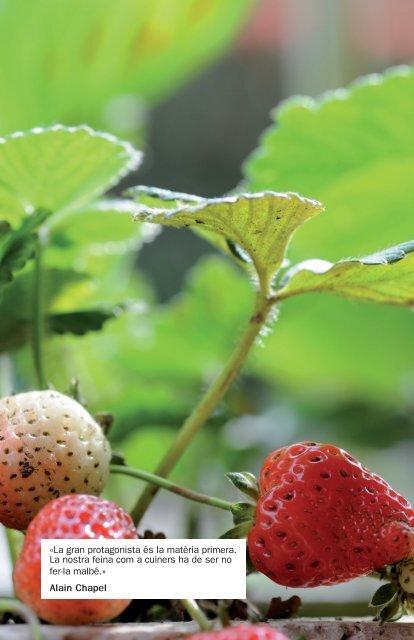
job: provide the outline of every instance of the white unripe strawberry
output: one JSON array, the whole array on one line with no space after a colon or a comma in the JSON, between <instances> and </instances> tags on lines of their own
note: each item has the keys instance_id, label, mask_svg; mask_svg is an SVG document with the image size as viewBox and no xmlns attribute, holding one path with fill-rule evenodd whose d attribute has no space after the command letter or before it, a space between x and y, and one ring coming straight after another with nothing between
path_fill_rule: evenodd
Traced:
<instances>
[{"instance_id":1,"label":"white unripe strawberry","mask_svg":"<svg viewBox=\"0 0 414 640\"><path fill-rule=\"evenodd\" d=\"M78 402L56 391L48 390L28 392L0 399L0 522L8 527L24 530L43 505L55 498L70 493L99 495L108 479L111 453L109 444L100 426Z\"/></svg>"}]
</instances>

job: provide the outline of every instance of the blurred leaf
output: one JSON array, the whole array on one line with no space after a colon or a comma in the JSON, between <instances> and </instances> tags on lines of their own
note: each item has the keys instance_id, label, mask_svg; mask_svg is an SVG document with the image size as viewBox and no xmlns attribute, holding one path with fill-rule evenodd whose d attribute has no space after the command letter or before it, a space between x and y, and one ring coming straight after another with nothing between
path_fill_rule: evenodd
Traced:
<instances>
[{"instance_id":1,"label":"blurred leaf","mask_svg":"<svg viewBox=\"0 0 414 640\"><path fill-rule=\"evenodd\" d=\"M141 155L128 144L106 134L98 133L86 127L70 128L56 126L48 129L36 129L23 133L13 134L0 141L0 216L11 222L20 220L23 216L41 208L54 213L78 208L113 186L127 173L139 164Z\"/></svg>"},{"instance_id":2,"label":"blurred leaf","mask_svg":"<svg viewBox=\"0 0 414 640\"><path fill-rule=\"evenodd\" d=\"M281 300L308 292L324 292L359 300L400 306L413 307L414 300L414 242L408 242L360 259L354 258L343 260L333 264L326 261L314 260L306 261L297 265L286 274L286 284L277 293L277 297Z\"/></svg>"},{"instance_id":3,"label":"blurred leaf","mask_svg":"<svg viewBox=\"0 0 414 640\"><path fill-rule=\"evenodd\" d=\"M294 262L316 257L333 262L342 256L371 254L382 246L396 245L414 236L412 213L414 202L414 132L409 123L414 95L414 70L402 67L380 76L370 76L348 89L331 93L316 101L306 98L289 100L274 115L277 123L266 132L259 148L248 161L245 169L251 191L277 188L282 191L295 190L326 204L327 212L299 230L289 252L289 258ZM397 404L412 396L413 317L404 310L350 303L342 300L303 296L284 305L280 321L260 357L266 374L273 380L282 380L301 392L325 389L342 396L369 397Z\"/></svg>"},{"instance_id":4,"label":"blurred leaf","mask_svg":"<svg viewBox=\"0 0 414 640\"><path fill-rule=\"evenodd\" d=\"M73 377L80 377L83 392L91 407L109 410L117 416L114 431L124 434L126 429L154 424L177 426L185 417L199 396L202 389L217 372L223 361L231 352L237 336L237 328L248 318L251 311L251 295L249 282L232 264L217 257L201 261L190 275L183 292L167 305L149 309L143 305L135 307L119 318L106 324L101 332L89 334L82 338L81 350L70 336L61 336L58 340L52 338L47 346L47 365L48 377L56 387L63 389ZM119 277L117 295L124 297L123 282ZM140 297L142 290L138 281L134 298ZM24 357L19 367L25 371Z\"/></svg>"},{"instance_id":5,"label":"blurred leaf","mask_svg":"<svg viewBox=\"0 0 414 640\"><path fill-rule=\"evenodd\" d=\"M48 211L40 209L36 211L29 217L25 218L19 228L13 230L7 222L0 222L0 287L10 282L13 278L14 272L22 269L33 256L35 251L35 247L38 237L36 231L46 220L50 214Z\"/></svg>"},{"instance_id":6,"label":"blurred leaf","mask_svg":"<svg viewBox=\"0 0 414 640\"><path fill-rule=\"evenodd\" d=\"M136 209L135 205L130 200L114 199L102 199L53 220L50 235L46 259L48 264L64 267L74 266L78 269L103 277L110 271L116 269L115 263L119 258L129 260L134 263L136 258L136 253L143 243L150 241L157 235L158 229L153 225L137 225L133 223L132 216Z\"/></svg>"},{"instance_id":7,"label":"blurred leaf","mask_svg":"<svg viewBox=\"0 0 414 640\"><path fill-rule=\"evenodd\" d=\"M225 49L252 4L252 0L208 0L116 0L58 0L3 0L0 5L0 72L3 88L0 110L0 131L4 133L27 128L43 123L50 125L60 121L71 125L87 122L104 129L134 130L139 123L143 107L136 96L152 101L161 99L216 57Z\"/></svg>"},{"instance_id":8,"label":"blurred leaf","mask_svg":"<svg viewBox=\"0 0 414 640\"><path fill-rule=\"evenodd\" d=\"M184 200L176 209L167 208L163 209L149 207L139 204L135 219L173 227L200 227L203 231L219 235L221 243L231 243L241 256L246 256L245 262L252 265L261 285L262 290L267 292L272 279L282 263L288 243L296 229L306 221L319 213L323 206L318 202L305 199L294 193L267 193L243 194L222 198L204 200L201 204L193 205ZM140 202L141 192L138 188L136 193ZM134 194L134 188L129 193Z\"/></svg>"},{"instance_id":9,"label":"blurred leaf","mask_svg":"<svg viewBox=\"0 0 414 640\"><path fill-rule=\"evenodd\" d=\"M30 271L17 275L12 283L6 288L0 301L0 353L19 347L30 339L30 330L32 307L33 285L33 275ZM46 312L52 307L55 300L69 286L85 281L87 275L68 270L55 270L50 269L45 271L43 276L44 290L43 294L44 306Z\"/></svg>"},{"instance_id":10,"label":"blurred leaf","mask_svg":"<svg viewBox=\"0 0 414 640\"><path fill-rule=\"evenodd\" d=\"M111 310L107 309L101 309L83 310L65 313L61 313L49 314L46 318L46 326L51 333L60 334L64 334L68 333L81 336L91 331L97 331L101 330L104 324L109 320L119 316L122 311L121 307L117 307Z\"/></svg>"}]
</instances>

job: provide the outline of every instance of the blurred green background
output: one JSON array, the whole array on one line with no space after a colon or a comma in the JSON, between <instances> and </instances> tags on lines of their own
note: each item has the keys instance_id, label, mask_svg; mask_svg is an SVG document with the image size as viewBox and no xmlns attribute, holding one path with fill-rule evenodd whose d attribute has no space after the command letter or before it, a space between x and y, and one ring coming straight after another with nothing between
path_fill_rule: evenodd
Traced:
<instances>
[{"instance_id":1,"label":"blurred green background","mask_svg":"<svg viewBox=\"0 0 414 640\"><path fill-rule=\"evenodd\" d=\"M349 84L361 75L381 72L393 65L410 64L414 50L414 8L408 0L134 0L0 0L0 135L36 126L85 124L121 136L144 150L144 165L112 193L119 196L128 185L145 184L207 196L218 196L235 188L241 181L247 190L295 191L326 203L328 212L299 231L288 257L294 261L317 257L332 260L365 253L414 238L414 153L412 119L414 78L410 68L317 99L294 99L269 117L270 110L295 93L313 97ZM132 224L99 209L75 212L55 228L46 262L49 268L66 270L46 300L52 312L102 302L134 301L127 313L105 325L104 331L80 337L52 337L47 344L46 374L51 383L63 391L76 376L92 411L108 410L117 416L111 437L115 448L126 452L129 464L152 470L180 425L229 354L250 311L252 287L236 266L193 233L168 229L159 232ZM242 375L173 474L176 480L201 490L232 497L223 476L224 471L246 469L257 472L267 451L300 439L327 440L348 449L410 499L414 499L411 477L414 375L413 317L409 311L308 295L284 304L274 330L255 348ZM24 303L18 278L3 299L0 330L2 393L27 389L34 386L33 365L27 343L11 349L10 335ZM160 494L144 525L172 536L219 534L228 522ZM138 488L132 481L118 478L112 480L107 494L129 507ZM356 599L366 586L313 591L312 598L345 600ZM261 577L253 579L258 598L278 589ZM73 246L59 244L60 233L72 238ZM89 274L80 283L77 272Z\"/></svg>"}]
</instances>

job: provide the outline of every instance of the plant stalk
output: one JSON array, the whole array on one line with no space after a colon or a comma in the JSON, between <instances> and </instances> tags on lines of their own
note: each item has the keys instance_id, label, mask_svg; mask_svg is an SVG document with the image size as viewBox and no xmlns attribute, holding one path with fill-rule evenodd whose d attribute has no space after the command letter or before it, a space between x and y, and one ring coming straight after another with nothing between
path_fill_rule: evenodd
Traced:
<instances>
[{"instance_id":1,"label":"plant stalk","mask_svg":"<svg viewBox=\"0 0 414 640\"><path fill-rule=\"evenodd\" d=\"M231 510L232 504L225 500L196 492L176 484L166 479L145 471L121 465L110 465L110 472L116 474L121 474L142 480L146 482L169 491L187 499L200 503L205 504L229 511Z\"/></svg>"},{"instance_id":2,"label":"plant stalk","mask_svg":"<svg viewBox=\"0 0 414 640\"><path fill-rule=\"evenodd\" d=\"M42 270L42 245L39 239L36 248L36 252L34 260L34 271L32 321L32 344L33 360L37 384L38 389L45 389L46 386L43 363L43 349L44 327L43 300L43 293L42 289L43 285Z\"/></svg>"},{"instance_id":3,"label":"plant stalk","mask_svg":"<svg viewBox=\"0 0 414 640\"><path fill-rule=\"evenodd\" d=\"M32 640L42 640L43 636L42 636L40 624L37 618L30 609L19 601L14 599L0 598L0 611L14 613L24 618L30 627Z\"/></svg>"},{"instance_id":4,"label":"plant stalk","mask_svg":"<svg viewBox=\"0 0 414 640\"><path fill-rule=\"evenodd\" d=\"M203 631L208 631L212 629L213 623L209 621L204 613L195 600L189 599L180 599L181 604L183 605L187 612L190 616L199 626Z\"/></svg>"},{"instance_id":5,"label":"plant stalk","mask_svg":"<svg viewBox=\"0 0 414 640\"><path fill-rule=\"evenodd\" d=\"M16 532L12 529L4 527L5 534L11 562L13 569L19 555L19 547L18 543L16 539Z\"/></svg>"},{"instance_id":6,"label":"plant stalk","mask_svg":"<svg viewBox=\"0 0 414 640\"><path fill-rule=\"evenodd\" d=\"M164 477L170 473L195 436L220 402L236 377L244 363L255 340L265 323L273 304L260 290L257 294L254 311L245 330L228 361L193 411L183 424L170 448L155 471L156 475ZM132 511L131 515L136 525L138 525L159 489L153 486L147 486L141 495Z\"/></svg>"}]
</instances>

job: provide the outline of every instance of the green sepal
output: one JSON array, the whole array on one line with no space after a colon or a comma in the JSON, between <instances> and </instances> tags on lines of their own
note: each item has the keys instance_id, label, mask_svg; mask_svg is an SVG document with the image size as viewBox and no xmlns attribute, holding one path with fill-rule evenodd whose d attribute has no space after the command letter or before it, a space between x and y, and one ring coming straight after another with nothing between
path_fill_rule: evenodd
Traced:
<instances>
[{"instance_id":1,"label":"green sepal","mask_svg":"<svg viewBox=\"0 0 414 640\"><path fill-rule=\"evenodd\" d=\"M378 589L373 595L369 606L374 607L386 605L388 603L394 598L397 592L397 583L386 583L378 588Z\"/></svg>"},{"instance_id":2,"label":"green sepal","mask_svg":"<svg viewBox=\"0 0 414 640\"><path fill-rule=\"evenodd\" d=\"M107 436L115 421L115 416L109 412L102 411L94 414L94 419L100 426L104 434Z\"/></svg>"},{"instance_id":3,"label":"green sepal","mask_svg":"<svg viewBox=\"0 0 414 640\"><path fill-rule=\"evenodd\" d=\"M246 537L252 525L252 521L244 521L234 527L223 534L218 538L222 539L241 539Z\"/></svg>"},{"instance_id":4,"label":"green sepal","mask_svg":"<svg viewBox=\"0 0 414 640\"><path fill-rule=\"evenodd\" d=\"M380 610L376 617L377 621L378 619L381 625L386 622L397 621L403 614L403 612L399 598L394 598Z\"/></svg>"},{"instance_id":5,"label":"green sepal","mask_svg":"<svg viewBox=\"0 0 414 640\"><path fill-rule=\"evenodd\" d=\"M255 512L255 506L250 503L243 502L234 503L231 507L231 512L233 516L233 519L235 526L244 522L251 522L254 520Z\"/></svg>"},{"instance_id":6,"label":"green sepal","mask_svg":"<svg viewBox=\"0 0 414 640\"><path fill-rule=\"evenodd\" d=\"M230 472L225 475L230 481L240 492L257 501L260 495L260 491L258 483L254 475L249 472Z\"/></svg>"}]
</instances>

